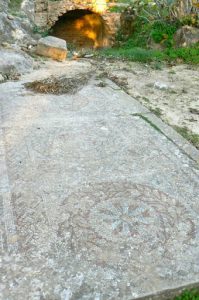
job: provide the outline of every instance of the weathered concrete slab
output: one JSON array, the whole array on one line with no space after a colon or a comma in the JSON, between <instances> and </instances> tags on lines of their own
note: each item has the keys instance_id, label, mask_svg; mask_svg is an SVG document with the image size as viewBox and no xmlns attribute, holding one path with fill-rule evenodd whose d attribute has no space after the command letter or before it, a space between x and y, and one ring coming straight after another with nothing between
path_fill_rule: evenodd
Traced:
<instances>
[{"instance_id":1,"label":"weathered concrete slab","mask_svg":"<svg viewBox=\"0 0 199 300\"><path fill-rule=\"evenodd\" d=\"M133 299L194 282L199 281L199 173L197 163L192 159L173 141L171 136L162 134L152 122L146 122L147 111L137 102L111 84L103 88L97 87L96 82L92 82L76 94L58 96L34 94L24 89L22 83L2 83L0 101L2 108L1 112L0 153L1 179L0 183L1 199L0 211L1 215L1 285L2 299L20 300L25 299L101 299Z\"/></svg>"}]
</instances>

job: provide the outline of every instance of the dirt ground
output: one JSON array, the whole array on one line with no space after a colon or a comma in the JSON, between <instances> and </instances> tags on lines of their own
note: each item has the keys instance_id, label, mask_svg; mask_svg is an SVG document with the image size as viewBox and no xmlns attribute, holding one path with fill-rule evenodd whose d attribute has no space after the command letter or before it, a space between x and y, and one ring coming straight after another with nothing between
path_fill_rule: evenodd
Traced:
<instances>
[{"instance_id":1,"label":"dirt ground","mask_svg":"<svg viewBox=\"0 0 199 300\"><path fill-rule=\"evenodd\" d=\"M164 66L157 70L157 66L152 67L146 64L146 65L133 62L109 61L105 60L99 63L99 68L108 74L108 76L126 90L131 96L135 98L145 106L151 110L160 117L167 123L173 126L185 127L191 131L192 133L199 134L199 66L182 65L170 66L172 67Z\"/></svg>"}]
</instances>

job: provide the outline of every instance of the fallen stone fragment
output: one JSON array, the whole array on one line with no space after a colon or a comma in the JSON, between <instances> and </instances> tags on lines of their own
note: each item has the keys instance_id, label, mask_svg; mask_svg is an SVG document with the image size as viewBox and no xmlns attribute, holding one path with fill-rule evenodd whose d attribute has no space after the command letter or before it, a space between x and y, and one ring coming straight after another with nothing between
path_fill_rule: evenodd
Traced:
<instances>
[{"instance_id":1,"label":"fallen stone fragment","mask_svg":"<svg viewBox=\"0 0 199 300\"><path fill-rule=\"evenodd\" d=\"M170 87L166 84L161 82L159 82L158 81L154 83L154 87L161 90L168 90L169 88Z\"/></svg>"},{"instance_id":2,"label":"fallen stone fragment","mask_svg":"<svg viewBox=\"0 0 199 300\"><path fill-rule=\"evenodd\" d=\"M67 48L66 41L52 36L48 36L48 37L41 38L38 42L36 53L39 55L49 57L55 60L62 61L63 61L66 59L67 53Z\"/></svg>"}]
</instances>

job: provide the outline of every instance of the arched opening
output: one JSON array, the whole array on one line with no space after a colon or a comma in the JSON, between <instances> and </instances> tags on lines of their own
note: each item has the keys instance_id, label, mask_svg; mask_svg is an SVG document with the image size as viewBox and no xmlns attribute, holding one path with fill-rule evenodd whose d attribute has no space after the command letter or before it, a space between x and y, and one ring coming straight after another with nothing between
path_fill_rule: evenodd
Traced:
<instances>
[{"instance_id":1,"label":"arched opening","mask_svg":"<svg viewBox=\"0 0 199 300\"><path fill-rule=\"evenodd\" d=\"M92 12L88 10L83 10L77 9L68 12L61 16L57 22L56 22L52 28L52 35L64 39L68 44L72 44L78 48L98 48L103 47L108 45L108 29L102 17L97 13Z\"/></svg>"}]
</instances>

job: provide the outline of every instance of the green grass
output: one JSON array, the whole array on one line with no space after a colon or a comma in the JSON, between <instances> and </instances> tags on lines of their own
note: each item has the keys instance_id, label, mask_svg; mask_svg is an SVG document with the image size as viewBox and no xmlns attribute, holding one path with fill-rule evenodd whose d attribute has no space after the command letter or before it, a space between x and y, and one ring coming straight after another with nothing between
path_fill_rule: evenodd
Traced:
<instances>
[{"instance_id":1,"label":"green grass","mask_svg":"<svg viewBox=\"0 0 199 300\"><path fill-rule=\"evenodd\" d=\"M199 135L191 132L188 128L184 127L174 126L174 129L181 135L191 143L197 148L199 149ZM199 297L199 293L198 296ZM199 298L196 299L198 299L199 300Z\"/></svg>"},{"instance_id":2,"label":"green grass","mask_svg":"<svg viewBox=\"0 0 199 300\"><path fill-rule=\"evenodd\" d=\"M10 0L9 5L9 9L14 12L19 11L21 7L22 1L24 0Z\"/></svg>"},{"instance_id":3,"label":"green grass","mask_svg":"<svg viewBox=\"0 0 199 300\"><path fill-rule=\"evenodd\" d=\"M107 49L102 49L102 50L98 52L98 55L102 57L106 57L116 59L121 59L125 60L136 61L145 63L150 62L155 62L168 61L166 62L177 61L178 59L182 60L182 62L190 64L199 64L199 46L197 45L187 48L169 48L161 51L159 50L148 49L137 47L130 47L128 43L127 45L123 45L122 47L115 47Z\"/></svg>"},{"instance_id":4,"label":"green grass","mask_svg":"<svg viewBox=\"0 0 199 300\"><path fill-rule=\"evenodd\" d=\"M164 51L167 57L167 59L171 61L172 60L182 59L183 61L184 62L190 64L188 63L195 64L199 64L199 44L196 44L195 46L184 48L173 48L167 49Z\"/></svg>"},{"instance_id":5,"label":"green grass","mask_svg":"<svg viewBox=\"0 0 199 300\"><path fill-rule=\"evenodd\" d=\"M184 291L180 296L176 296L173 300L199 300L199 292L196 290L195 289L188 291L189 290Z\"/></svg>"},{"instance_id":6,"label":"green grass","mask_svg":"<svg viewBox=\"0 0 199 300\"><path fill-rule=\"evenodd\" d=\"M163 21L155 21L150 23L138 18L135 24L133 33L127 38L122 32L122 28L118 33L116 39L116 44L113 48L109 49L104 49L99 52L99 56L133 61L144 62L155 62L158 67L158 62L167 61L165 62L177 61L181 60L182 62L190 64L199 64L199 43L193 46L186 48L175 48L173 37L176 31L180 25L178 21L174 23ZM158 44L162 46L162 50L154 50L149 48L152 42Z\"/></svg>"},{"instance_id":7,"label":"green grass","mask_svg":"<svg viewBox=\"0 0 199 300\"><path fill-rule=\"evenodd\" d=\"M165 136L166 136L161 129L150 120L145 116L141 114L137 113L131 115L133 116L137 116L139 117L147 123L158 132L164 135Z\"/></svg>"},{"instance_id":8,"label":"green grass","mask_svg":"<svg viewBox=\"0 0 199 300\"><path fill-rule=\"evenodd\" d=\"M165 57L164 53L161 53L160 51L144 49L144 48L135 47L133 48L128 48L122 47L120 48L114 48L104 49L98 52L98 55L102 57L107 57L115 59L121 59L133 61L144 62L142 63L150 62L158 60L160 61L164 59Z\"/></svg>"}]
</instances>

